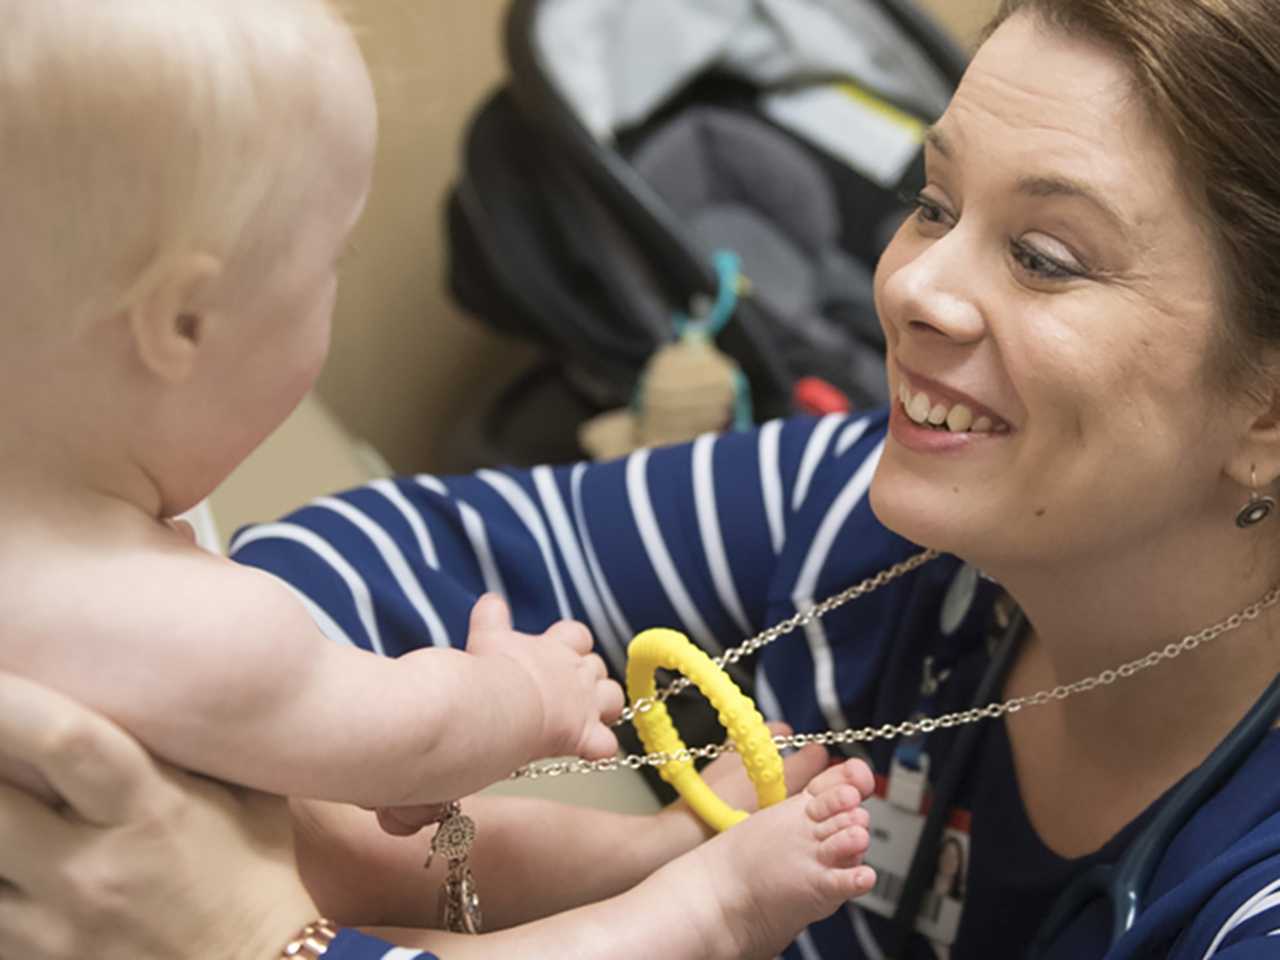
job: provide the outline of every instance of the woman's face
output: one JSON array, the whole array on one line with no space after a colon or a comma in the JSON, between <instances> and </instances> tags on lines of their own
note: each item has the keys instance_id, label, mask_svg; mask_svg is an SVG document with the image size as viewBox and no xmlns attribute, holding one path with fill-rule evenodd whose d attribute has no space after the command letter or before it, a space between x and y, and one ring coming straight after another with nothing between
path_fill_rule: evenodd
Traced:
<instances>
[{"instance_id":1,"label":"woman's face","mask_svg":"<svg viewBox=\"0 0 1280 960\"><path fill-rule=\"evenodd\" d=\"M915 212L899 230L877 268L875 297L888 342L888 371L894 398L889 438L872 490L872 504L883 522L913 540L959 554L991 569L1046 556L1077 561L1152 542L1175 521L1211 516L1230 526L1235 492L1223 473L1237 434L1226 426L1227 402L1209 374L1220 320L1210 241L1167 147L1151 124L1121 62L1106 49L1054 33L1024 14L1007 21L979 51L953 101L926 143L927 179Z\"/></svg>"}]
</instances>

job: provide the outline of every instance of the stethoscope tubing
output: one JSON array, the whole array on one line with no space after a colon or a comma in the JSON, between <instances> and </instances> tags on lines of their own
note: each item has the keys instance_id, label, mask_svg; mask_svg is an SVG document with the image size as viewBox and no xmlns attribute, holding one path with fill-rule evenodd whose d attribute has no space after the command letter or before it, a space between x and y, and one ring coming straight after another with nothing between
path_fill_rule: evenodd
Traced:
<instances>
[{"instance_id":1,"label":"stethoscope tubing","mask_svg":"<svg viewBox=\"0 0 1280 960\"><path fill-rule=\"evenodd\" d=\"M1101 895L1111 909L1110 947L1114 947L1136 922L1159 862L1178 832L1183 829L1195 813L1236 774L1280 718L1280 676L1276 677L1232 730L1211 753L1208 758L1179 783L1115 865L1099 865L1077 878L1061 895L1050 910L1027 954L1028 960L1042 957L1068 924L1080 914L1091 900Z\"/></svg>"}]
</instances>

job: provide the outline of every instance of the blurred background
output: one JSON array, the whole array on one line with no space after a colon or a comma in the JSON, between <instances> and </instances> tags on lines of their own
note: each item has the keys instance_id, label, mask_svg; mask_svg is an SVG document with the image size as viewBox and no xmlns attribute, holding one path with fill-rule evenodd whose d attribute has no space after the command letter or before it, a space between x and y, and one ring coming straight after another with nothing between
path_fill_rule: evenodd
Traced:
<instances>
[{"instance_id":1,"label":"blurred background","mask_svg":"<svg viewBox=\"0 0 1280 960\"><path fill-rule=\"evenodd\" d=\"M220 491L223 532L249 517L262 519L314 495L389 468L402 472L442 472L472 468L484 454L462 438L462 428L540 357L539 348L467 316L447 291L448 249L444 206L460 173L463 144L469 124L492 91L508 80L503 31L510 0L344 0L370 67L379 98L381 134L373 191L342 278L331 354L315 394L275 440ZM996 0L915 0L965 51L996 6Z\"/></svg>"}]
</instances>

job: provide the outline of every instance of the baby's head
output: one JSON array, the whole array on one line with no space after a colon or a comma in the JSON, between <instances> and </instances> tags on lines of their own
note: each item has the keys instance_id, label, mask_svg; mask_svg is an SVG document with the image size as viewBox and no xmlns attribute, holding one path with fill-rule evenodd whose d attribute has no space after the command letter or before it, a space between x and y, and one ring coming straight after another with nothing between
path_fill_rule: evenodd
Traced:
<instances>
[{"instance_id":1,"label":"baby's head","mask_svg":"<svg viewBox=\"0 0 1280 960\"><path fill-rule=\"evenodd\" d=\"M368 77L348 29L323 0L0 0L0 355L0 376L19 362L53 368L93 355L96 370L76 372L86 394L95 379L125 370L141 385L124 419L154 441L155 450L133 455L156 480L166 512L202 496L291 410L314 379L326 350L336 262L367 191L377 122ZM200 436L201 449L192 450L186 436Z\"/></svg>"}]
</instances>

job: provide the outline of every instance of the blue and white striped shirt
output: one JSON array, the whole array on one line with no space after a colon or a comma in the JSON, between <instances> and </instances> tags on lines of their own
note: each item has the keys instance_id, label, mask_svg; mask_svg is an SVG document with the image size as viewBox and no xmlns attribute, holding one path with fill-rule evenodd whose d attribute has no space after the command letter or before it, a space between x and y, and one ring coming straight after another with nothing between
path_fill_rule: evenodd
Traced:
<instances>
[{"instance_id":1,"label":"blue and white striped shirt","mask_svg":"<svg viewBox=\"0 0 1280 960\"><path fill-rule=\"evenodd\" d=\"M877 523L865 496L885 441L886 418L832 416L770 423L750 433L704 437L688 445L638 452L621 461L519 471L490 469L464 477L402 476L315 501L278 523L248 527L232 543L235 559L271 571L289 583L329 638L391 657L428 644L463 646L469 612L479 594L491 590L507 597L517 629L537 633L561 618L581 619L593 630L600 654L620 678L630 636L649 626L677 627L713 654L919 550ZM954 667L935 709L966 708L986 660L985 637L997 588L985 583L967 616L944 637L939 623L941 603L960 563L944 557L762 650L755 666L755 699L765 715L805 732L902 720L916 707L924 656L941 654ZM1105 919L1089 910L1058 940L1052 958L1169 956L1181 958L1280 956L1280 839L1280 742L1274 734L1172 845L1152 884L1152 904L1120 945L1106 954ZM1039 843L1021 805L1002 721L990 722L960 801L972 815L972 856L954 960L1018 956L1063 884L1088 866L1118 856L1142 817L1092 857L1065 862ZM791 960L881 958L885 922L854 904L809 929L785 954ZM408 960L427 956L346 933L329 951L338 960ZM928 741L931 754L944 756L952 733L941 730ZM871 751L877 773L887 772L891 745ZM928 941L916 938L908 957L935 958Z\"/></svg>"}]
</instances>

